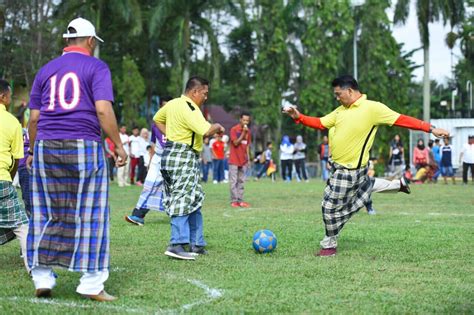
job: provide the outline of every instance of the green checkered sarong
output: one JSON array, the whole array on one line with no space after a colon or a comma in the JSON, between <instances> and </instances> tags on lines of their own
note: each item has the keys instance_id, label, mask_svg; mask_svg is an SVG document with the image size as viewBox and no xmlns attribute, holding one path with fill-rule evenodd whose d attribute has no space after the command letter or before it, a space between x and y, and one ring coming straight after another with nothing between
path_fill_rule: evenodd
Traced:
<instances>
[{"instance_id":1,"label":"green checkered sarong","mask_svg":"<svg viewBox=\"0 0 474 315\"><path fill-rule=\"evenodd\" d=\"M0 181L0 246L10 241L15 238L15 236L12 230L24 224L28 224L28 219L25 211L18 197L16 190L10 181Z\"/></svg>"},{"instance_id":2,"label":"green checkered sarong","mask_svg":"<svg viewBox=\"0 0 474 315\"><path fill-rule=\"evenodd\" d=\"M181 216L188 215L193 212L199 210L202 206L204 200L205 194L200 183L199 154L188 145L180 143L168 141L165 146L163 151L161 165L161 170L164 180L165 194L163 201L166 213L170 216Z\"/></svg>"}]
</instances>

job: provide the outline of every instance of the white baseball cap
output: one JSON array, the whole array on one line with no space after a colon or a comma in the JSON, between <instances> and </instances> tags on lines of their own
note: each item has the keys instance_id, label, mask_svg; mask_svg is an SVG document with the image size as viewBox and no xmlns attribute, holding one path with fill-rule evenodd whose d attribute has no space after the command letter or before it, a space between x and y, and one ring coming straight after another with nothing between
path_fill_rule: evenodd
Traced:
<instances>
[{"instance_id":1,"label":"white baseball cap","mask_svg":"<svg viewBox=\"0 0 474 315\"><path fill-rule=\"evenodd\" d=\"M67 33L63 34L63 38L67 38L88 37L94 37L101 42L104 42L101 38L96 35L95 28L93 24L89 21L85 19L81 18L76 18L69 23L67 29ZM69 33L69 28L74 28L76 31L76 33Z\"/></svg>"}]
</instances>

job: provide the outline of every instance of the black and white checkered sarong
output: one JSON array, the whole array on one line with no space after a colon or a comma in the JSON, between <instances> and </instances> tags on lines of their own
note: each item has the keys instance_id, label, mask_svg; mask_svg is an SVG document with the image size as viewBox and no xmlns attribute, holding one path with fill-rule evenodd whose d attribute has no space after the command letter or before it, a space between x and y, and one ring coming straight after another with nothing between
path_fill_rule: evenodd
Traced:
<instances>
[{"instance_id":1,"label":"black and white checkered sarong","mask_svg":"<svg viewBox=\"0 0 474 315\"><path fill-rule=\"evenodd\" d=\"M326 236L337 236L347 221L366 204L370 197L372 186L369 176L367 175L368 167L351 170L344 167L333 162L332 167L331 174L324 192L324 197L322 203L322 210L324 225L325 223Z\"/></svg>"}]
</instances>

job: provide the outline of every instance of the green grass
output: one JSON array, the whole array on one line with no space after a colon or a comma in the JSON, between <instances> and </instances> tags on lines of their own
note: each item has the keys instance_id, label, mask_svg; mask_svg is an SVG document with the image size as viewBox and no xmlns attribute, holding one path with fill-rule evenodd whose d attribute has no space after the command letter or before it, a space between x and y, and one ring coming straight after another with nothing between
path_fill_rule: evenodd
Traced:
<instances>
[{"instance_id":1,"label":"green grass","mask_svg":"<svg viewBox=\"0 0 474 315\"><path fill-rule=\"evenodd\" d=\"M313 256L324 233L320 207L323 185L322 181L316 180L309 183L273 184L268 181L248 182L246 186L246 199L254 206L248 210L230 208L228 185L205 185L207 197L203 212L209 255L192 262L172 260L163 255L169 238L169 219L162 213L150 212L143 227L132 226L122 219L134 206L140 191L138 187L118 188L112 184L111 193L112 222L111 227L111 275L106 284L107 291L119 297L116 303L102 304L84 300L75 293L80 274L60 270L53 300L48 304L33 298L34 286L22 267L17 240L1 248L0 263L0 314L77 314L176 313L187 312L204 314L225 313L474 313L474 187L457 185L412 185L412 194L373 195L377 216L368 216L363 210L348 223L341 234L337 257L320 258ZM252 234L260 228L270 228L278 237L278 249L270 254L256 254L251 247ZM220 291L221 297L211 297L203 285Z\"/></svg>"}]
</instances>

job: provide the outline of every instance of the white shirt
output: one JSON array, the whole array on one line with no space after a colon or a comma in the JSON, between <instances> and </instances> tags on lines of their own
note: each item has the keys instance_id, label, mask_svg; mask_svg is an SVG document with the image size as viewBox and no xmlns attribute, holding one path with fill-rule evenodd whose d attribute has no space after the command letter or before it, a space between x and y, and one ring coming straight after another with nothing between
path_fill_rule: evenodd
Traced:
<instances>
[{"instance_id":1,"label":"white shirt","mask_svg":"<svg viewBox=\"0 0 474 315\"><path fill-rule=\"evenodd\" d=\"M150 142L149 142L142 137L139 137L138 141L139 143L139 155L137 156L144 156L149 155L147 149L147 148L150 144Z\"/></svg>"},{"instance_id":2,"label":"white shirt","mask_svg":"<svg viewBox=\"0 0 474 315\"><path fill-rule=\"evenodd\" d=\"M474 164L474 144L469 144L467 143L463 145L462 154L463 152L463 162L465 163Z\"/></svg>"},{"instance_id":3,"label":"white shirt","mask_svg":"<svg viewBox=\"0 0 474 315\"><path fill-rule=\"evenodd\" d=\"M280 145L280 160L292 160L293 158L294 146L292 145Z\"/></svg>"},{"instance_id":4,"label":"white shirt","mask_svg":"<svg viewBox=\"0 0 474 315\"><path fill-rule=\"evenodd\" d=\"M120 137L122 144L127 155L131 154L130 153L129 146L129 136L126 134L124 134L120 133Z\"/></svg>"},{"instance_id":5,"label":"white shirt","mask_svg":"<svg viewBox=\"0 0 474 315\"><path fill-rule=\"evenodd\" d=\"M140 147L139 142L141 137L132 135L128 138L130 139L131 155L132 155L136 158L138 158L140 155Z\"/></svg>"}]
</instances>

